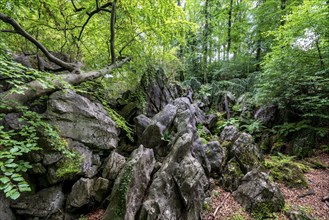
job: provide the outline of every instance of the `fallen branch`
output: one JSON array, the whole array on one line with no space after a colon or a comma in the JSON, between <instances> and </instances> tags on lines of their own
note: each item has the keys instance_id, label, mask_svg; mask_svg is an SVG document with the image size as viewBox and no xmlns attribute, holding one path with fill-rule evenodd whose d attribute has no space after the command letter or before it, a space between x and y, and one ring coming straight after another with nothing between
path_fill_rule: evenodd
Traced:
<instances>
[{"instance_id":1,"label":"fallen branch","mask_svg":"<svg viewBox=\"0 0 329 220\"><path fill-rule=\"evenodd\" d=\"M217 213L222 206L223 208L223 206L225 203L227 199L230 195L232 193L227 193L227 194L224 198L222 202L217 206L213 214L211 215L214 220L216 218L214 217L218 214Z\"/></svg>"},{"instance_id":2,"label":"fallen branch","mask_svg":"<svg viewBox=\"0 0 329 220\"><path fill-rule=\"evenodd\" d=\"M0 108L0 112L7 112L9 107L14 109L19 106L21 106L39 97L44 94L50 93L60 89L67 83L71 85L77 85L81 83L86 81L95 79L110 73L115 69L120 67L131 60L131 58L125 58L119 62L112 64L109 66L99 70L87 72L83 72L80 74L76 74L72 73L57 75L53 75L45 81L52 81L52 87L45 87L37 80L32 81L24 85L26 88L23 93L14 93L10 90L6 91L7 92L0 93ZM1 103L7 104L5 108Z\"/></svg>"}]
</instances>

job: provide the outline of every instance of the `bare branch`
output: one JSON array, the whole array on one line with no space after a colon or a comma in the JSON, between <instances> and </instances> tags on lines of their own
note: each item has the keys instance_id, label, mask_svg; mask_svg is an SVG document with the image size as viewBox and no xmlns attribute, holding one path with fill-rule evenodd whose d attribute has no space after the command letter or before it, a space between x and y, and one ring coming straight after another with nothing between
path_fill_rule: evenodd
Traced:
<instances>
[{"instance_id":1,"label":"bare branch","mask_svg":"<svg viewBox=\"0 0 329 220\"><path fill-rule=\"evenodd\" d=\"M81 11L85 9L84 7L78 8L76 6L74 2L74 0L71 0L71 2L74 8L74 11L77 12Z\"/></svg>"},{"instance_id":2,"label":"bare branch","mask_svg":"<svg viewBox=\"0 0 329 220\"><path fill-rule=\"evenodd\" d=\"M18 34L22 36L29 41L34 44L37 48L41 50L49 60L50 61L67 70L71 72L76 70L77 67L73 64L71 63L67 63L58 58L54 56L38 41L27 32L12 18L0 12L0 20L11 25L15 30Z\"/></svg>"},{"instance_id":3,"label":"bare branch","mask_svg":"<svg viewBox=\"0 0 329 220\"><path fill-rule=\"evenodd\" d=\"M88 17L87 19L82 27L82 28L79 34L78 41L80 41L82 36L82 34L85 28L92 17L93 16L103 10L112 5L112 2L109 2L101 6L100 7L96 6L97 8L94 10L90 12L87 12Z\"/></svg>"},{"instance_id":4,"label":"bare branch","mask_svg":"<svg viewBox=\"0 0 329 220\"><path fill-rule=\"evenodd\" d=\"M14 30L1 30L1 32L6 33L12 33L16 34L18 33Z\"/></svg>"}]
</instances>

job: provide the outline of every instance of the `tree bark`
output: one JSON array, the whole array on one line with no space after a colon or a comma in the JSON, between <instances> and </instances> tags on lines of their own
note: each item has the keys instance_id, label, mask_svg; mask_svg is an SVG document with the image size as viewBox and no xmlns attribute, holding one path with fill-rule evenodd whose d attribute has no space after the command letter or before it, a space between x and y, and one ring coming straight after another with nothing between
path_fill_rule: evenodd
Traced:
<instances>
[{"instance_id":1,"label":"tree bark","mask_svg":"<svg viewBox=\"0 0 329 220\"><path fill-rule=\"evenodd\" d=\"M228 14L228 26L227 43L227 53L226 51L227 55L227 59L228 61L229 57L231 46L232 39L231 36L232 22L232 18L233 4L233 0L230 0L230 4Z\"/></svg>"},{"instance_id":2,"label":"tree bark","mask_svg":"<svg viewBox=\"0 0 329 220\"><path fill-rule=\"evenodd\" d=\"M77 68L74 64L70 63L67 63L61 60L54 56L39 42L27 32L12 18L0 12L0 20L11 25L15 30L16 33L22 36L31 42L41 50L50 61L65 69L70 71L71 72L76 70Z\"/></svg>"},{"instance_id":3,"label":"tree bark","mask_svg":"<svg viewBox=\"0 0 329 220\"><path fill-rule=\"evenodd\" d=\"M110 42L111 61L112 65L113 64L116 62L115 47L115 30L116 14L116 0L114 0L112 4L111 17L111 25L110 29L111 33Z\"/></svg>"},{"instance_id":4,"label":"tree bark","mask_svg":"<svg viewBox=\"0 0 329 220\"><path fill-rule=\"evenodd\" d=\"M204 73L203 79L204 83L207 83L208 79L207 73L207 69L208 51L209 31L209 19L210 15L209 4L209 0L206 0L205 3L204 13L205 15L205 23L203 37L203 75Z\"/></svg>"}]
</instances>

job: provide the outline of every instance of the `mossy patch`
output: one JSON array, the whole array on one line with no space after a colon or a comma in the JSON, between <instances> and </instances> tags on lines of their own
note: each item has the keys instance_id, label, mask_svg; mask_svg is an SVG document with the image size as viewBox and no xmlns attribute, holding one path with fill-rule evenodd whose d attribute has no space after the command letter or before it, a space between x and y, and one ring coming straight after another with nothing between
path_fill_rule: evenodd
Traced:
<instances>
[{"instance_id":1,"label":"mossy patch","mask_svg":"<svg viewBox=\"0 0 329 220\"><path fill-rule=\"evenodd\" d=\"M115 212L116 217L123 217L125 213L126 205L126 195L129 188L130 183L131 181L133 168L131 163L124 168L123 174L121 179L121 183L119 187L117 192L118 200L117 209Z\"/></svg>"},{"instance_id":2,"label":"mossy patch","mask_svg":"<svg viewBox=\"0 0 329 220\"><path fill-rule=\"evenodd\" d=\"M310 169L304 164L293 161L294 157L286 156L282 154L278 154L278 156L270 156L270 158L266 159L265 158L264 166L268 169L270 170L270 177L285 184L286 186L293 187L306 187L307 185L307 181L303 173Z\"/></svg>"}]
</instances>

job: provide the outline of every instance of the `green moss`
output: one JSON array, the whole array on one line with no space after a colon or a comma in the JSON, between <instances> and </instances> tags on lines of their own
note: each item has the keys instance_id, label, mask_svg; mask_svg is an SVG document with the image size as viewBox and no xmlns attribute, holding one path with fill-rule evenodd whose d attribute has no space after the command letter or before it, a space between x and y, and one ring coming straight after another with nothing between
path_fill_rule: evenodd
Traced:
<instances>
[{"instance_id":1,"label":"green moss","mask_svg":"<svg viewBox=\"0 0 329 220\"><path fill-rule=\"evenodd\" d=\"M274 206L273 205L266 202L260 203L255 207L251 210L251 214L253 218L253 219L257 220L272 219L278 219L277 213L274 213L281 210L284 206L284 200L283 203L279 203Z\"/></svg>"},{"instance_id":2,"label":"green moss","mask_svg":"<svg viewBox=\"0 0 329 220\"><path fill-rule=\"evenodd\" d=\"M59 164L60 164L56 171L56 175L61 178L66 179L80 172L80 167L82 162L82 158L80 156L76 155L75 157L64 158Z\"/></svg>"},{"instance_id":3,"label":"green moss","mask_svg":"<svg viewBox=\"0 0 329 220\"><path fill-rule=\"evenodd\" d=\"M221 146L228 149L229 151L231 149L233 144L232 143L231 141L223 141L221 144Z\"/></svg>"},{"instance_id":4,"label":"green moss","mask_svg":"<svg viewBox=\"0 0 329 220\"><path fill-rule=\"evenodd\" d=\"M271 178L278 181L282 182L286 185L292 187L306 187L307 185L307 181L303 173L310 169L304 164L293 161L293 157L286 156L281 154L278 154L278 156L271 156L270 158L266 159L265 158L264 166L271 171L270 174Z\"/></svg>"},{"instance_id":5,"label":"green moss","mask_svg":"<svg viewBox=\"0 0 329 220\"><path fill-rule=\"evenodd\" d=\"M229 220L245 220L245 216L244 218L240 213L238 213L234 214L233 216L231 216Z\"/></svg>"},{"instance_id":6,"label":"green moss","mask_svg":"<svg viewBox=\"0 0 329 220\"><path fill-rule=\"evenodd\" d=\"M118 199L117 208L115 212L116 217L118 217L119 218L124 216L126 207L126 197L127 191L129 187L131 181L133 168L131 163L124 168L123 175L121 179L120 185L117 192Z\"/></svg>"}]
</instances>

